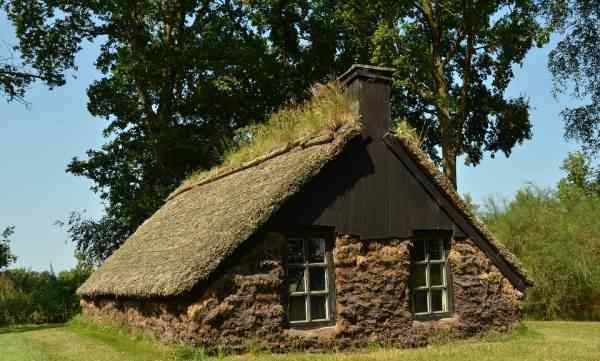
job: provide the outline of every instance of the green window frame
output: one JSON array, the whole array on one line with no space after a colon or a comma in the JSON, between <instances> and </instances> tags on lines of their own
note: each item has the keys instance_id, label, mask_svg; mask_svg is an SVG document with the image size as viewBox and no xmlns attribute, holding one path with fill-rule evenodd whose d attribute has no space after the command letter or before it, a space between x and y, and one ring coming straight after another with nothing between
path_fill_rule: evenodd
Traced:
<instances>
[{"instance_id":1,"label":"green window frame","mask_svg":"<svg viewBox=\"0 0 600 361\"><path fill-rule=\"evenodd\" d=\"M448 316L451 312L451 285L449 268L447 258L449 250L448 242L443 239L433 238L415 240L411 254L411 281L412 287L411 300L413 315L417 318L440 318Z\"/></svg>"}]
</instances>

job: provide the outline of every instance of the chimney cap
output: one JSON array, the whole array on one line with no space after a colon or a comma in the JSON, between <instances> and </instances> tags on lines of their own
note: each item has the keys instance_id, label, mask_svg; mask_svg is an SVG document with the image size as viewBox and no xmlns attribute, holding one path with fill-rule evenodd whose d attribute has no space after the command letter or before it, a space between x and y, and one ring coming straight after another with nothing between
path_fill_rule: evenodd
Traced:
<instances>
[{"instance_id":1,"label":"chimney cap","mask_svg":"<svg viewBox=\"0 0 600 361\"><path fill-rule=\"evenodd\" d=\"M370 65L358 64L353 64L348 70L338 77L338 81L342 82L343 84L347 84L353 80L357 77L380 80L388 82L392 82L392 77L395 70L394 68L374 66Z\"/></svg>"}]
</instances>

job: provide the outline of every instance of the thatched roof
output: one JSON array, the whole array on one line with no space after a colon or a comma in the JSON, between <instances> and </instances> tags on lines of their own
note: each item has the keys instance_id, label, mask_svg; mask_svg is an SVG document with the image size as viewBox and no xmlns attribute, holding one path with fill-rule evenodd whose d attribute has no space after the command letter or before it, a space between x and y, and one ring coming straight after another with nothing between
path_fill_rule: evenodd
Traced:
<instances>
[{"instance_id":1,"label":"thatched roof","mask_svg":"<svg viewBox=\"0 0 600 361\"><path fill-rule=\"evenodd\" d=\"M359 125L350 123L335 131L325 131L316 136L295 142L254 160L237 167L219 169L204 178L186 182L169 196L164 206L140 226L136 232L91 276L79 290L77 294L89 296L108 295L143 297L158 296L176 296L189 291L199 282L208 278L224 259L230 255L261 226L265 224L278 209L305 184L319 173L324 166L339 155L350 140L359 134ZM407 139L396 138L413 160L434 182L439 189L509 265L528 285L533 284L524 268L513 254L506 249L469 210L446 178L422 151Z\"/></svg>"},{"instance_id":2,"label":"thatched roof","mask_svg":"<svg viewBox=\"0 0 600 361\"><path fill-rule=\"evenodd\" d=\"M277 210L308 181L321 171L324 165L339 155L349 141L359 133L359 126L349 123L336 131L326 131L315 137L298 141L234 169L226 169L191 184L187 183L171 194L165 205L141 225L136 231L78 290L78 294L87 296L108 295L146 297L153 296L174 296L190 291L198 282L207 278L227 256L252 235Z\"/></svg>"}]
</instances>

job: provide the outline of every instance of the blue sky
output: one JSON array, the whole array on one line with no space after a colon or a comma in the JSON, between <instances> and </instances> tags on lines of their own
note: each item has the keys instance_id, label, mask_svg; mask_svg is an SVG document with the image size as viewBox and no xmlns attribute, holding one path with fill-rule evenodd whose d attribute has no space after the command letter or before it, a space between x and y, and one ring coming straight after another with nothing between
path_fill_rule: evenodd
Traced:
<instances>
[{"instance_id":1,"label":"blue sky","mask_svg":"<svg viewBox=\"0 0 600 361\"><path fill-rule=\"evenodd\" d=\"M65 230L55 225L56 220L65 220L72 210L86 210L89 216L101 215L102 205L98 197L89 190L91 184L85 179L65 173L66 166L73 156L84 157L87 149L100 147L104 142L101 132L107 121L89 116L86 107L86 87L99 76L93 65L97 52L93 46L87 46L77 59L80 69L66 86L51 91L40 85L33 86L27 94L28 107L16 102L8 103L0 99L0 163L2 167L0 182L0 228L10 225L17 226L11 249L20 258L15 266L41 270L48 269L51 263L57 272L74 266L73 247L68 241ZM530 182L543 186L554 186L562 175L559 165L569 152L578 149L576 144L566 142L563 137L563 124L559 116L560 110L568 104L568 99L553 99L551 77L546 68L546 59L551 46L531 51L522 67L515 67L515 79L510 86L509 94L515 96L523 94L529 97L533 108L531 114L534 126L534 139L514 149L510 159L498 154L494 160L487 156L478 167L467 167L461 164L458 171L459 193L469 192L478 203L488 197L511 198L520 187ZM0 16L0 43L14 44L13 32L5 19Z\"/></svg>"}]
</instances>

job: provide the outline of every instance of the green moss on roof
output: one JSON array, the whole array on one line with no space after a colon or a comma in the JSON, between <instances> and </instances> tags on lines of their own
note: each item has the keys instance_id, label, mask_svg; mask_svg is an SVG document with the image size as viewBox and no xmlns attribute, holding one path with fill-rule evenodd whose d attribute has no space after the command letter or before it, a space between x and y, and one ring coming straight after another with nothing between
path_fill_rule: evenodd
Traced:
<instances>
[{"instance_id":1,"label":"green moss on roof","mask_svg":"<svg viewBox=\"0 0 600 361\"><path fill-rule=\"evenodd\" d=\"M337 80L324 85L318 84L311 89L313 96L306 102L299 104L289 104L278 111L271 114L265 123L251 125L239 130L235 140L224 153L222 164L212 169L197 171L190 176L172 196L192 184L201 184L208 180L219 177L232 171L243 167L259 158L273 154L279 154L288 150L301 142L335 131L345 125L355 126L359 124L358 101L345 93L341 84Z\"/></svg>"}]
</instances>

